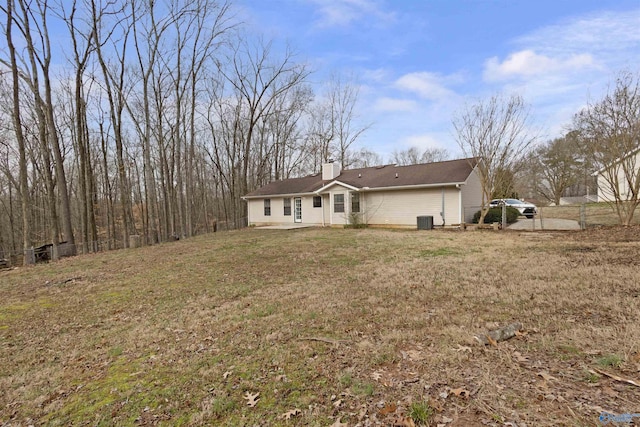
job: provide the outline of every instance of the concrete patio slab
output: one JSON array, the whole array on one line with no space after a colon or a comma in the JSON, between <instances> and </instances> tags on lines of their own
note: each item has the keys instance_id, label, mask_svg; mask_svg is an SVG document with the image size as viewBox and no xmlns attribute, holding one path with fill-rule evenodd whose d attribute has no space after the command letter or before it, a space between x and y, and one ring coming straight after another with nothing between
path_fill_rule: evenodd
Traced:
<instances>
[{"instance_id":1,"label":"concrete patio slab","mask_svg":"<svg viewBox=\"0 0 640 427\"><path fill-rule=\"evenodd\" d=\"M271 230L288 230L297 229L308 228L313 227L313 225L293 224L287 224L285 225L275 225L261 226L255 227L262 230L266 229Z\"/></svg>"}]
</instances>

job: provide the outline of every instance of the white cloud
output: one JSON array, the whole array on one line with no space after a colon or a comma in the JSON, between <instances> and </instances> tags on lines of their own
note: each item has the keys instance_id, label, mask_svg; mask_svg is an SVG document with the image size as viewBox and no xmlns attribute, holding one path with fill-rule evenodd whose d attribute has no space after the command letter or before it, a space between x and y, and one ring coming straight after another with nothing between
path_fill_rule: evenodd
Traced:
<instances>
[{"instance_id":1,"label":"white cloud","mask_svg":"<svg viewBox=\"0 0 640 427\"><path fill-rule=\"evenodd\" d=\"M400 99L386 97L382 97L377 99L374 104L373 108L377 111L384 112L409 112L417 110L418 106L416 102L412 100Z\"/></svg>"},{"instance_id":2,"label":"white cloud","mask_svg":"<svg viewBox=\"0 0 640 427\"><path fill-rule=\"evenodd\" d=\"M500 62L498 57L493 57L485 62L484 77L485 81L495 81L508 80L514 78L529 78L534 76L547 75L566 72L571 73L594 66L594 60L592 56L586 53L571 55L565 58L555 58L545 55L536 53L534 50L526 49L511 54L504 61Z\"/></svg>"},{"instance_id":3,"label":"white cloud","mask_svg":"<svg viewBox=\"0 0 640 427\"><path fill-rule=\"evenodd\" d=\"M640 60L640 32L638 28L640 21L640 9L621 12L599 12L571 18L539 29L516 39L511 42L518 48L502 60L496 56L485 61L483 77L486 82L521 81L539 85L539 79L546 80L546 86L571 85L581 82L608 79L616 72L623 68L636 67Z\"/></svg>"},{"instance_id":4,"label":"white cloud","mask_svg":"<svg viewBox=\"0 0 640 427\"><path fill-rule=\"evenodd\" d=\"M384 10L379 0L310 0L310 2L316 4L318 8L317 11L320 16L319 20L316 22L316 26L323 28L339 26L346 26L355 21L361 20L365 18L374 18L378 21L386 22L395 20L395 14Z\"/></svg>"},{"instance_id":5,"label":"white cloud","mask_svg":"<svg viewBox=\"0 0 640 427\"><path fill-rule=\"evenodd\" d=\"M524 35L512 41L514 49L503 57L492 57L484 62L483 79L491 87L509 93L519 93L532 103L535 123L543 128L549 138L558 136L566 132L566 126L571 124L573 116L588 97L597 99L605 93L610 82L620 70L629 69L636 70L640 61L640 32L637 27L640 20L640 9L621 12L599 12L570 18Z\"/></svg>"},{"instance_id":6,"label":"white cloud","mask_svg":"<svg viewBox=\"0 0 640 427\"><path fill-rule=\"evenodd\" d=\"M608 61L618 56L620 52L634 53L636 60L640 55L640 50L636 49L640 41L640 33L638 29L640 21L640 7L639 9L616 12L603 12L593 13L545 27L521 37L515 41L518 45L536 46L538 50L554 56L589 51L597 58L604 56Z\"/></svg>"},{"instance_id":7,"label":"white cloud","mask_svg":"<svg viewBox=\"0 0 640 427\"><path fill-rule=\"evenodd\" d=\"M451 79L435 73L425 72L416 72L403 75L394 84L395 88L415 93L420 97L428 100L437 101L450 99L455 96L454 92L444 85Z\"/></svg>"}]
</instances>

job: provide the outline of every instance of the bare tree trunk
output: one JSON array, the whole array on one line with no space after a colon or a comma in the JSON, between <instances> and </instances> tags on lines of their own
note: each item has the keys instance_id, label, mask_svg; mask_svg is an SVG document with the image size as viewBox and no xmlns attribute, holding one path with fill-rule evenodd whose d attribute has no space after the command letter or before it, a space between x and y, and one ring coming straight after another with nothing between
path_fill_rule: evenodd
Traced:
<instances>
[{"instance_id":1,"label":"bare tree trunk","mask_svg":"<svg viewBox=\"0 0 640 427\"><path fill-rule=\"evenodd\" d=\"M106 218L107 240L107 248L110 250L115 249L113 243L116 237L114 204L113 200L113 196L109 174L107 139L102 120L99 124L101 143L102 154L103 190L103 196L106 202L105 214Z\"/></svg>"},{"instance_id":2,"label":"bare tree trunk","mask_svg":"<svg viewBox=\"0 0 640 427\"><path fill-rule=\"evenodd\" d=\"M104 41L100 39L99 23L101 14L96 7L95 1L92 0L92 17L93 33L95 40L96 53L104 79L105 90L109 103L109 113L113 129L116 159L116 164L120 191L119 195L122 220L122 233L121 240L124 248L129 248L129 236L133 234L135 230L132 209L132 190L127 173L127 169L124 159L123 126L123 111L125 106L124 79L126 65L125 61L130 30L130 26L125 26L124 34L117 59L118 70L115 76L110 72L103 54L102 48Z\"/></svg>"},{"instance_id":3,"label":"bare tree trunk","mask_svg":"<svg viewBox=\"0 0 640 427\"><path fill-rule=\"evenodd\" d=\"M145 195L148 216L147 233L148 237L147 244L154 244L160 241L160 226L158 218L158 201L155 174L153 164L151 160L151 139L152 135L151 120L150 89L150 79L158 57L161 38L168 26L167 21L160 25L155 19L154 2L149 0L147 12L149 16L150 24L146 37L147 59L143 58L142 41L139 36L137 15L136 5L132 2L133 32L137 58L142 80L141 84L142 90L143 124L140 128L142 141L144 169Z\"/></svg>"},{"instance_id":4,"label":"bare tree trunk","mask_svg":"<svg viewBox=\"0 0 640 427\"><path fill-rule=\"evenodd\" d=\"M19 173L21 200L23 246L24 259L23 264L28 265L36 262L32 252L28 252L32 249L30 211L31 207L28 183L25 141L22 129L22 125L20 107L20 97L18 69L15 51L12 36L13 12L14 0L7 0L7 23L6 38L9 51L11 66L12 83L13 105L13 114L14 130L18 144L19 150Z\"/></svg>"},{"instance_id":5,"label":"bare tree trunk","mask_svg":"<svg viewBox=\"0 0 640 427\"><path fill-rule=\"evenodd\" d=\"M50 102L50 92L46 94L48 78L48 62L50 58L48 47L46 20L46 4L44 11L38 3L42 24L37 24L43 44L41 53L43 57L39 57L31 35L31 18L37 16L25 5L24 0L20 0L22 15L22 31L27 47L28 62L31 68L30 77L27 82L31 87L34 98L33 108L36 118L36 124L38 132L37 138L39 142L40 152L44 161L40 172L44 174L49 210L49 224L48 228L52 243L52 257L55 261L58 257L59 232L58 225L57 201L53 176L50 167L51 163L50 150L54 152L55 159L55 144L57 133L52 114L53 108ZM43 100L40 93L40 70L45 81L45 95L47 99ZM59 172L56 164L56 180L59 186L60 181ZM53 126L56 135L50 134ZM62 194L59 188L58 197Z\"/></svg>"},{"instance_id":6,"label":"bare tree trunk","mask_svg":"<svg viewBox=\"0 0 640 427\"><path fill-rule=\"evenodd\" d=\"M57 192L61 210L62 231L63 237L75 253L75 242L74 238L65 169L54 116L50 72L51 52L47 22L48 4L40 0L36 2L42 22L38 23L39 36L42 44L42 52L38 59L43 80L45 98L43 103L38 93L39 101L42 105L46 119L47 135L53 155L55 164ZM32 4L25 4L25 0L19 0L24 18L24 34L32 64L35 64L36 49L30 34L30 17L35 16ZM34 93L40 91L39 86L33 85Z\"/></svg>"}]
</instances>

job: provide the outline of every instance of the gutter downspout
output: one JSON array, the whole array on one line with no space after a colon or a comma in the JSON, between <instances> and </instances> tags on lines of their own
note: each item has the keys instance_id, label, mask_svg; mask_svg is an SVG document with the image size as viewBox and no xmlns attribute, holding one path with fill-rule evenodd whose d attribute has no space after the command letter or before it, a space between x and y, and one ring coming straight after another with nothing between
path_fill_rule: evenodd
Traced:
<instances>
[{"instance_id":1,"label":"gutter downspout","mask_svg":"<svg viewBox=\"0 0 640 427\"><path fill-rule=\"evenodd\" d=\"M446 222L445 219L445 187L443 187L441 188L442 198L442 206L440 214L442 218L442 226L444 227Z\"/></svg>"},{"instance_id":2,"label":"gutter downspout","mask_svg":"<svg viewBox=\"0 0 640 427\"><path fill-rule=\"evenodd\" d=\"M464 219L463 210L462 193L462 189L460 185L461 184L456 184L456 188L458 189L459 209L459 224L462 224Z\"/></svg>"}]
</instances>

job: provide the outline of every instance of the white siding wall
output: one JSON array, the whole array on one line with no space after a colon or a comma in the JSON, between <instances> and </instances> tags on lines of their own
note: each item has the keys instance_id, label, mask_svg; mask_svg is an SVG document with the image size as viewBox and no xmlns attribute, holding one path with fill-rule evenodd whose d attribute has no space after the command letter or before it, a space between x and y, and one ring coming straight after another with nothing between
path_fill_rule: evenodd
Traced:
<instances>
[{"instance_id":1,"label":"white siding wall","mask_svg":"<svg viewBox=\"0 0 640 427\"><path fill-rule=\"evenodd\" d=\"M264 216L264 199L248 199L249 224L258 226L263 225L294 224L295 205L293 195L291 198L291 216L284 216L284 204L283 197L271 197L271 216ZM313 196L301 196L302 206L302 224L322 225L322 208L313 208Z\"/></svg>"},{"instance_id":2,"label":"white siding wall","mask_svg":"<svg viewBox=\"0 0 640 427\"><path fill-rule=\"evenodd\" d=\"M474 169L467 179L464 185L461 186L462 204L463 208L464 222L468 223L472 222L474 213L479 210L482 202L482 187L476 169Z\"/></svg>"},{"instance_id":3,"label":"white siding wall","mask_svg":"<svg viewBox=\"0 0 640 427\"><path fill-rule=\"evenodd\" d=\"M601 174L597 176L597 183L598 187L597 191L598 195L598 201L603 202L615 202L615 198L614 194L611 190L611 185L608 180ZM618 187L620 194L620 198L623 200L628 200L631 196L630 188L625 177L623 166L620 163L613 166L617 169L613 172L617 174ZM626 163L630 170L640 167L640 152L632 158L626 158L622 161ZM612 173L609 171L605 171L604 174ZM637 175L640 172L636 172Z\"/></svg>"},{"instance_id":4,"label":"white siding wall","mask_svg":"<svg viewBox=\"0 0 640 427\"><path fill-rule=\"evenodd\" d=\"M608 182L602 175L597 175L597 187L598 185L597 192L598 202L611 202L615 201L615 197L611 191L610 186Z\"/></svg>"},{"instance_id":5,"label":"white siding wall","mask_svg":"<svg viewBox=\"0 0 640 427\"><path fill-rule=\"evenodd\" d=\"M384 191L378 192L364 192L364 213L366 222L371 225L388 225L417 226L417 216L433 216L434 225L439 226L443 222L441 217L443 194L443 188L433 188L429 189ZM458 224L460 216L459 205L459 190L454 187L444 187L444 201L445 221L446 225Z\"/></svg>"},{"instance_id":6,"label":"white siding wall","mask_svg":"<svg viewBox=\"0 0 640 427\"><path fill-rule=\"evenodd\" d=\"M330 225L341 225L348 224L349 200L349 194L348 190L343 187L339 186L334 186L332 190L329 193L330 207L329 205L330 213ZM342 194L344 198L344 206L345 208L343 213L336 213L334 205L334 194Z\"/></svg>"},{"instance_id":7,"label":"white siding wall","mask_svg":"<svg viewBox=\"0 0 640 427\"><path fill-rule=\"evenodd\" d=\"M302 223L305 224L322 225L322 207L313 208L313 196L303 196L302 199Z\"/></svg>"},{"instance_id":8,"label":"white siding wall","mask_svg":"<svg viewBox=\"0 0 640 427\"><path fill-rule=\"evenodd\" d=\"M331 201L330 197L332 197L328 194L323 194L322 197L322 208L324 212L324 225L328 226L331 225Z\"/></svg>"}]
</instances>

